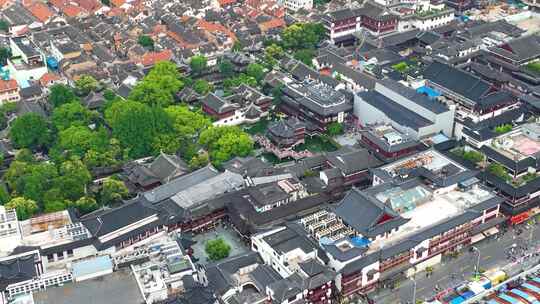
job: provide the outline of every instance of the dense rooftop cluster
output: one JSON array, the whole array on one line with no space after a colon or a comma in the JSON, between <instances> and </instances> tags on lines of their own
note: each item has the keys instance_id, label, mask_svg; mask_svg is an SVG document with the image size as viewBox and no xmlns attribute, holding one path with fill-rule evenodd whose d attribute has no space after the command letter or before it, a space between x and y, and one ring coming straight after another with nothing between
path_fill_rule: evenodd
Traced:
<instances>
[{"instance_id":1,"label":"dense rooftop cluster","mask_svg":"<svg viewBox=\"0 0 540 304\"><path fill-rule=\"evenodd\" d=\"M453 255L497 233L502 226L521 225L539 214L540 170L540 38L536 33L540 19L518 3L496 5L470 0L367 1L317 0L128 0L83 0L15 1L0 1L0 172L0 303L18 303L49 292L49 286L83 287L93 277L113 278L125 268L132 270L123 284L136 286L119 291L148 303L335 303L360 297L438 264L444 256Z\"/></svg>"}]
</instances>

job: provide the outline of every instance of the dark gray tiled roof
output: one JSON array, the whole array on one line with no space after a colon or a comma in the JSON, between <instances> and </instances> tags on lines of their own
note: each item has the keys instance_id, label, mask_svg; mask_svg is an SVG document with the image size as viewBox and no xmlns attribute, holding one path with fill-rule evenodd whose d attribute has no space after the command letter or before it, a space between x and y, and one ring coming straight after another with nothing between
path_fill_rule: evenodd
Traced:
<instances>
[{"instance_id":1,"label":"dark gray tiled roof","mask_svg":"<svg viewBox=\"0 0 540 304\"><path fill-rule=\"evenodd\" d=\"M5 260L0 263L0 291L4 291L8 285L17 283L32 279L37 275L35 263L35 259L37 258L35 253L19 257Z\"/></svg>"},{"instance_id":2,"label":"dark gray tiled roof","mask_svg":"<svg viewBox=\"0 0 540 304\"><path fill-rule=\"evenodd\" d=\"M395 212L392 208L374 198L370 197L355 188L350 191L334 209L334 213L343 220L346 224L359 232L366 237L374 237L379 234L390 231L400 226L408 221ZM381 224L377 222L385 215L389 215L392 219L388 220Z\"/></svg>"},{"instance_id":3,"label":"dark gray tiled roof","mask_svg":"<svg viewBox=\"0 0 540 304\"><path fill-rule=\"evenodd\" d=\"M367 103L378 109L392 120L401 125L409 127L412 129L417 130L423 127L429 126L432 122L407 108L395 102L389 98L375 91L367 91L358 93L358 96Z\"/></svg>"},{"instance_id":4,"label":"dark gray tiled roof","mask_svg":"<svg viewBox=\"0 0 540 304\"><path fill-rule=\"evenodd\" d=\"M490 84L475 76L451 66L437 62L434 62L424 70L424 77L429 81L458 94L474 102L481 99L486 94L490 88Z\"/></svg>"},{"instance_id":5,"label":"dark gray tiled roof","mask_svg":"<svg viewBox=\"0 0 540 304\"><path fill-rule=\"evenodd\" d=\"M334 166L338 168L346 175L352 174L382 165L382 163L372 155L365 149L362 149L350 152L341 154L331 155L328 156L328 161Z\"/></svg>"}]
</instances>

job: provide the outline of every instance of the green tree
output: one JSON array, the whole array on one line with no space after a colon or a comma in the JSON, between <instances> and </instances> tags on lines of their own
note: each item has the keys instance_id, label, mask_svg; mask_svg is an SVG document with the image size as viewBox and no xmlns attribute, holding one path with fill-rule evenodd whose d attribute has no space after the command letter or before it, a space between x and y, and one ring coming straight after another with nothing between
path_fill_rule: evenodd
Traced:
<instances>
[{"instance_id":1,"label":"green tree","mask_svg":"<svg viewBox=\"0 0 540 304\"><path fill-rule=\"evenodd\" d=\"M63 130L68 128L71 126L87 126L89 125L98 118L98 113L94 111L89 110L78 102L73 102L71 103L64 104L58 107L53 110L52 119L53 124L57 130Z\"/></svg>"},{"instance_id":2,"label":"green tree","mask_svg":"<svg viewBox=\"0 0 540 304\"><path fill-rule=\"evenodd\" d=\"M83 214L85 214L96 210L100 207L99 206L94 198L87 196L83 196L75 202L73 206L77 209Z\"/></svg>"},{"instance_id":3,"label":"green tree","mask_svg":"<svg viewBox=\"0 0 540 304\"><path fill-rule=\"evenodd\" d=\"M116 98L118 97L114 91L110 89L105 89L103 93L103 96L106 101L112 101Z\"/></svg>"},{"instance_id":4,"label":"green tree","mask_svg":"<svg viewBox=\"0 0 540 304\"><path fill-rule=\"evenodd\" d=\"M140 35L138 38L138 43L142 46L146 48L154 49L154 41L150 36L146 35Z\"/></svg>"},{"instance_id":5,"label":"green tree","mask_svg":"<svg viewBox=\"0 0 540 304\"><path fill-rule=\"evenodd\" d=\"M330 136L334 136L339 135L343 133L343 126L341 123L335 122L331 122L327 127L327 134Z\"/></svg>"},{"instance_id":6,"label":"green tree","mask_svg":"<svg viewBox=\"0 0 540 304\"><path fill-rule=\"evenodd\" d=\"M4 205L11 200L11 196L10 196L9 192L5 186L6 185L0 185L0 205Z\"/></svg>"},{"instance_id":7,"label":"green tree","mask_svg":"<svg viewBox=\"0 0 540 304\"><path fill-rule=\"evenodd\" d=\"M23 188L15 192L23 195L25 197L33 200L37 202L41 202L43 198L44 193L51 187L53 181L57 178L58 174L56 167L50 163L38 163L34 164L31 164L27 166L28 171L18 180L18 186Z\"/></svg>"},{"instance_id":8,"label":"green tree","mask_svg":"<svg viewBox=\"0 0 540 304\"><path fill-rule=\"evenodd\" d=\"M189 163L189 166L191 170L193 170L206 166L209 162L208 154L204 153L197 155L192 157Z\"/></svg>"},{"instance_id":9,"label":"green tree","mask_svg":"<svg viewBox=\"0 0 540 304\"><path fill-rule=\"evenodd\" d=\"M65 210L70 202L65 200L54 200L50 201L44 201L44 210L42 210L46 213L58 212L59 211Z\"/></svg>"},{"instance_id":10,"label":"green tree","mask_svg":"<svg viewBox=\"0 0 540 304\"><path fill-rule=\"evenodd\" d=\"M281 37L283 46L287 49L293 50L306 49L311 49L315 48L318 43L323 39L325 30L322 24L316 23L296 23L287 27L282 33Z\"/></svg>"},{"instance_id":11,"label":"green tree","mask_svg":"<svg viewBox=\"0 0 540 304\"><path fill-rule=\"evenodd\" d=\"M93 76L89 75L84 75L75 81L76 90L77 89L82 95L86 95L93 91L95 91L98 87L99 83L98 82Z\"/></svg>"},{"instance_id":12,"label":"green tree","mask_svg":"<svg viewBox=\"0 0 540 304\"><path fill-rule=\"evenodd\" d=\"M174 101L174 96L170 93L161 89L157 83L147 80L143 80L134 87L130 93L129 99L140 102L150 105L155 106L166 106L170 104Z\"/></svg>"},{"instance_id":13,"label":"green tree","mask_svg":"<svg viewBox=\"0 0 540 304\"><path fill-rule=\"evenodd\" d=\"M509 181L511 178L506 169L500 164L496 163L492 163L487 168L490 173L503 179L507 181Z\"/></svg>"},{"instance_id":14,"label":"green tree","mask_svg":"<svg viewBox=\"0 0 540 304\"><path fill-rule=\"evenodd\" d=\"M101 152L105 152L108 143L108 139L104 130L101 132L91 131L88 127L82 126L72 126L59 132L57 146L61 150L66 152L71 156L76 156L80 159L84 157L87 152L91 150Z\"/></svg>"},{"instance_id":15,"label":"green tree","mask_svg":"<svg viewBox=\"0 0 540 304\"><path fill-rule=\"evenodd\" d=\"M162 108L154 107L150 107L142 103L131 101L115 103L105 112L105 117L107 122L112 129L113 136L119 140L122 147L128 150L129 157L137 158L151 155L155 152L152 144L156 136L160 134L166 134L172 130L172 121Z\"/></svg>"},{"instance_id":16,"label":"green tree","mask_svg":"<svg viewBox=\"0 0 540 304\"><path fill-rule=\"evenodd\" d=\"M48 124L43 117L34 113L27 113L17 118L12 122L9 134L13 143L16 148L28 148L34 150L46 147L51 142L51 133Z\"/></svg>"},{"instance_id":17,"label":"green tree","mask_svg":"<svg viewBox=\"0 0 540 304\"><path fill-rule=\"evenodd\" d=\"M67 103L74 102L79 100L77 96L74 93L72 89L64 85L60 84L56 84L50 87L50 93L48 99L49 103L54 107L57 107Z\"/></svg>"},{"instance_id":18,"label":"green tree","mask_svg":"<svg viewBox=\"0 0 540 304\"><path fill-rule=\"evenodd\" d=\"M31 150L25 148L18 150L15 157L15 161L30 163L33 163L35 160Z\"/></svg>"},{"instance_id":19,"label":"green tree","mask_svg":"<svg viewBox=\"0 0 540 304\"><path fill-rule=\"evenodd\" d=\"M226 78L228 78L233 77L234 73L234 67L232 63L228 60L224 59L220 62L219 66L219 70L222 75Z\"/></svg>"},{"instance_id":20,"label":"green tree","mask_svg":"<svg viewBox=\"0 0 540 304\"><path fill-rule=\"evenodd\" d=\"M168 133L164 134L159 134L155 136L152 142L152 148L154 155L158 152L163 152L169 154L175 154L180 148L181 143L179 138L172 133Z\"/></svg>"},{"instance_id":21,"label":"green tree","mask_svg":"<svg viewBox=\"0 0 540 304\"><path fill-rule=\"evenodd\" d=\"M87 168L81 160L75 158L61 163L59 171L60 175L54 182L56 187L60 189L64 197L68 200L73 201L77 200L86 194L86 188L88 184L93 178Z\"/></svg>"},{"instance_id":22,"label":"green tree","mask_svg":"<svg viewBox=\"0 0 540 304\"><path fill-rule=\"evenodd\" d=\"M264 77L265 73L264 68L262 65L256 63L252 63L247 66L246 73L249 76L254 78L258 82L262 81L262 80Z\"/></svg>"},{"instance_id":23,"label":"green tree","mask_svg":"<svg viewBox=\"0 0 540 304\"><path fill-rule=\"evenodd\" d=\"M303 49L296 51L294 54L294 58L300 61L309 66L311 66L313 65L312 61L315 56L315 51L311 49Z\"/></svg>"},{"instance_id":24,"label":"green tree","mask_svg":"<svg viewBox=\"0 0 540 304\"><path fill-rule=\"evenodd\" d=\"M108 178L103 181L99 194L100 203L104 205L108 205L120 202L120 201L128 196L129 192L127 188L123 182L112 178Z\"/></svg>"},{"instance_id":25,"label":"green tree","mask_svg":"<svg viewBox=\"0 0 540 304\"><path fill-rule=\"evenodd\" d=\"M36 202L32 200L21 197L16 197L11 200L5 205L7 209L15 209L19 220L25 220L29 218L37 212L39 208Z\"/></svg>"},{"instance_id":26,"label":"green tree","mask_svg":"<svg viewBox=\"0 0 540 304\"><path fill-rule=\"evenodd\" d=\"M110 166L118 164L122 159L123 156L122 149L118 140L114 138L109 140L107 148L103 151L91 149L86 152L83 159L88 168L92 168Z\"/></svg>"},{"instance_id":27,"label":"green tree","mask_svg":"<svg viewBox=\"0 0 540 304\"><path fill-rule=\"evenodd\" d=\"M7 64L7 59L9 59L10 58L12 54L10 49L6 47L0 47L0 64L5 65Z\"/></svg>"},{"instance_id":28,"label":"green tree","mask_svg":"<svg viewBox=\"0 0 540 304\"><path fill-rule=\"evenodd\" d=\"M193 73L197 75L201 74L207 67L207 58L201 55L195 55L190 58L190 66Z\"/></svg>"},{"instance_id":29,"label":"green tree","mask_svg":"<svg viewBox=\"0 0 540 304\"><path fill-rule=\"evenodd\" d=\"M10 28L9 22L4 19L0 19L0 31L4 31L5 32L9 31L9 26Z\"/></svg>"},{"instance_id":30,"label":"green tree","mask_svg":"<svg viewBox=\"0 0 540 304\"><path fill-rule=\"evenodd\" d=\"M145 78L136 85L130 93L129 98L131 100L141 102L149 105L166 106L174 102L175 93L181 90L184 84L180 79L180 76L175 65L172 63L167 61L163 61L156 64Z\"/></svg>"},{"instance_id":31,"label":"green tree","mask_svg":"<svg viewBox=\"0 0 540 304\"><path fill-rule=\"evenodd\" d=\"M273 103L277 105L281 103L283 95L283 90L282 92L283 86L281 84L277 86L273 88L272 87L271 94L273 98Z\"/></svg>"},{"instance_id":32,"label":"green tree","mask_svg":"<svg viewBox=\"0 0 540 304\"><path fill-rule=\"evenodd\" d=\"M210 158L215 165L219 166L224 162L236 156L247 156L253 149L253 142L247 133L246 133L237 127L232 127L227 126L223 127L212 127L207 129L202 132L199 138L199 144L205 147L209 152Z\"/></svg>"},{"instance_id":33,"label":"green tree","mask_svg":"<svg viewBox=\"0 0 540 304\"><path fill-rule=\"evenodd\" d=\"M222 238L218 238L216 239L207 241L206 245L205 246L205 251L211 261L217 261L225 258L229 256L231 250L231 246L226 243Z\"/></svg>"},{"instance_id":34,"label":"green tree","mask_svg":"<svg viewBox=\"0 0 540 304\"><path fill-rule=\"evenodd\" d=\"M193 88L198 94L205 95L209 93L209 92L213 90L213 86L205 80L203 79L200 79L196 80L193 86Z\"/></svg>"},{"instance_id":35,"label":"green tree","mask_svg":"<svg viewBox=\"0 0 540 304\"><path fill-rule=\"evenodd\" d=\"M277 64L277 61L283 57L284 52L281 46L278 45L274 43L270 45L265 48L265 53L264 57L266 62L273 66Z\"/></svg>"},{"instance_id":36,"label":"green tree","mask_svg":"<svg viewBox=\"0 0 540 304\"><path fill-rule=\"evenodd\" d=\"M243 73L242 73L237 76L237 77L233 78L225 79L223 83L224 88L227 90L231 88L241 86L239 85L245 84L254 87L257 85L257 80L253 77Z\"/></svg>"},{"instance_id":37,"label":"green tree","mask_svg":"<svg viewBox=\"0 0 540 304\"><path fill-rule=\"evenodd\" d=\"M198 112L191 111L187 106L170 106L165 109L165 111L172 121L172 125L175 132L176 136L181 137L183 139L191 139L198 135L202 130L207 128L211 125L211 121L208 117Z\"/></svg>"}]
</instances>

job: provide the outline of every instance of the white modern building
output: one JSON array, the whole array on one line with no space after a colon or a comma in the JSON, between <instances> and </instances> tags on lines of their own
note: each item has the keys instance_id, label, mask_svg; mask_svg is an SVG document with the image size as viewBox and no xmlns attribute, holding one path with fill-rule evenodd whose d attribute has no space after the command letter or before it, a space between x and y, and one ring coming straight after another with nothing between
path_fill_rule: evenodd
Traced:
<instances>
[{"instance_id":1,"label":"white modern building","mask_svg":"<svg viewBox=\"0 0 540 304\"><path fill-rule=\"evenodd\" d=\"M10 38L10 48L13 56L7 60L7 66L11 77L17 81L23 87L31 80L39 80L42 76L48 72L46 64L45 56L41 50L27 37Z\"/></svg>"},{"instance_id":2,"label":"white modern building","mask_svg":"<svg viewBox=\"0 0 540 304\"><path fill-rule=\"evenodd\" d=\"M354 108L354 113L360 125L366 127L383 123L389 124L401 132L410 135L415 139L419 139L439 133L443 133L447 136L452 136L454 116L454 106L447 106L435 99L431 99L424 95L416 92L416 91L392 80L384 80L378 82L375 86L374 90L370 91L361 92L355 95Z\"/></svg>"},{"instance_id":3,"label":"white modern building","mask_svg":"<svg viewBox=\"0 0 540 304\"><path fill-rule=\"evenodd\" d=\"M278 3L283 6L287 9L293 11L297 11L301 9L311 10L313 7L313 0L279 0Z\"/></svg>"}]
</instances>

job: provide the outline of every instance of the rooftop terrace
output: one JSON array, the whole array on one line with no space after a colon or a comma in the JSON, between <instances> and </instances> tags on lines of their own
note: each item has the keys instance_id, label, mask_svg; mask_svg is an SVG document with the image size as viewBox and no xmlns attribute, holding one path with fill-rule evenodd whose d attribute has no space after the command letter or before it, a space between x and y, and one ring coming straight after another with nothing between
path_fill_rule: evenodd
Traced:
<instances>
[{"instance_id":1,"label":"rooftop terrace","mask_svg":"<svg viewBox=\"0 0 540 304\"><path fill-rule=\"evenodd\" d=\"M491 146L496 151L510 159L515 161L519 161L528 157L536 157L540 151L540 142L539 138L540 132L540 128L538 123L524 125L520 128L511 132L500 136L494 139Z\"/></svg>"},{"instance_id":2,"label":"rooftop terrace","mask_svg":"<svg viewBox=\"0 0 540 304\"><path fill-rule=\"evenodd\" d=\"M419 168L424 168L436 174L442 174L451 175L465 171L466 169L456 162L451 160L442 154L434 150L428 150L389 164L380 168L382 170L394 177L400 174L400 171L405 170L409 170Z\"/></svg>"},{"instance_id":3,"label":"rooftop terrace","mask_svg":"<svg viewBox=\"0 0 540 304\"><path fill-rule=\"evenodd\" d=\"M373 241L370 246L370 251L377 250L384 246L386 247L406 238L414 234L451 218L458 216L468 209L493 197L493 193L485 189L478 187L474 187L465 191L456 189L442 194L426 195L426 199L423 203L415 205L400 215L405 218L410 220L402 225L397 232L393 233L390 237ZM414 200L415 196L408 199Z\"/></svg>"}]
</instances>

